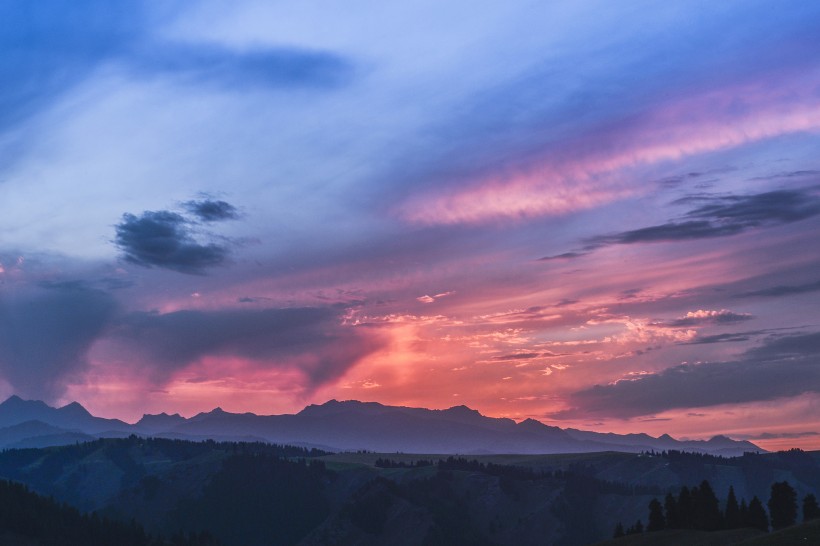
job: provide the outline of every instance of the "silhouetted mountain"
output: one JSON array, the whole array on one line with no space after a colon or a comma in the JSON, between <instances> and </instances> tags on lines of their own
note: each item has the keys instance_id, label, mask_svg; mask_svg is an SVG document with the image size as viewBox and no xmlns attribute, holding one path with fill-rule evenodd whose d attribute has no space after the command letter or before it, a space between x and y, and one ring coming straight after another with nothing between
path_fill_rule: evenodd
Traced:
<instances>
[{"instance_id":1,"label":"silhouetted mountain","mask_svg":"<svg viewBox=\"0 0 820 546\"><path fill-rule=\"evenodd\" d=\"M33 430L30 436L18 435L13 442L5 441L0 433L0 447L27 440L29 445L52 445L62 436L74 443L83 435L111 437L135 434L178 439L236 441L262 441L337 450L365 450L388 453L393 452L446 454L454 453L471 454L516 453L525 454L615 451L631 452L672 450L691 451L729 456L764 451L751 443L718 436L708 441L678 441L667 435L655 438L645 434L625 434L601 433L549 426L531 418L518 423L511 419L487 417L463 405L441 410L384 405L376 402L342 401L332 400L322 405L311 405L294 415L258 415L251 413L231 413L218 408L187 419L177 414L144 415L136 424L130 425L118 420L95 417L75 401L57 410L40 401L27 401L13 396L0 405L0 426L8 427L30 421L36 421L54 428L47 430ZM32 439L47 436L51 437L36 441Z\"/></svg>"},{"instance_id":2,"label":"silhouetted mountain","mask_svg":"<svg viewBox=\"0 0 820 546\"><path fill-rule=\"evenodd\" d=\"M10 397L0 405L0 427L6 427L30 421L37 421L69 431L79 431L89 434L98 434L110 431L129 431L132 426L118 419L108 419L92 416L80 403L74 402L60 408L54 408L41 401L24 400L15 395Z\"/></svg>"},{"instance_id":3,"label":"silhouetted mountain","mask_svg":"<svg viewBox=\"0 0 820 546\"><path fill-rule=\"evenodd\" d=\"M731 440L679 442L668 436L654 438L645 434L620 435L561 429L530 419L517 423L511 419L487 417L463 405L443 410L389 406L373 402L343 401L332 400L322 405L310 405L296 415L260 416L253 414L233 414L219 409L198 415L175 427L172 431L194 435L209 435L225 437L233 433L261 437L273 442L303 445L326 445L341 450L365 449L380 452L433 453L463 453L467 454L492 453L558 453L612 451L634 452L672 449L729 455L763 451L752 443Z\"/></svg>"},{"instance_id":4,"label":"silhouetted mountain","mask_svg":"<svg viewBox=\"0 0 820 546\"><path fill-rule=\"evenodd\" d=\"M147 433L152 433L162 431L166 431L180 424L185 422L185 418L177 413L170 415L163 412L159 414L146 414L133 426L136 428Z\"/></svg>"},{"instance_id":5,"label":"silhouetted mountain","mask_svg":"<svg viewBox=\"0 0 820 546\"><path fill-rule=\"evenodd\" d=\"M621 435L612 433L599 433L574 429L566 429L567 434L576 439L608 444L610 450L634 452L639 447L638 451L650 451L677 450L707 453L715 455L734 456L741 455L745 452L764 452L759 447L748 441L733 440L725 436L716 436L708 440L676 440L666 433L657 438L642 433Z\"/></svg>"}]
</instances>

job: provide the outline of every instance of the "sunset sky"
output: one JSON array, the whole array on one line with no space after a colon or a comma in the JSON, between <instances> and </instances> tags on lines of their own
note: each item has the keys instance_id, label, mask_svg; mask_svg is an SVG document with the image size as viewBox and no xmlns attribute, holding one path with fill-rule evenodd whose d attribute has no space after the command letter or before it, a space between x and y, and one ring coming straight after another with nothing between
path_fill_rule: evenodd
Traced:
<instances>
[{"instance_id":1,"label":"sunset sky","mask_svg":"<svg viewBox=\"0 0 820 546\"><path fill-rule=\"evenodd\" d=\"M219 406L233 412L288 413L334 398L440 408L463 404L490 416L536 419L562 427L695 438L724 434L769 448L820 448L820 2L731 1L291 2L93 2L0 2L0 399L13 394L61 405L76 399L95 414L135 421L144 413L179 412L187 416Z\"/></svg>"}]
</instances>

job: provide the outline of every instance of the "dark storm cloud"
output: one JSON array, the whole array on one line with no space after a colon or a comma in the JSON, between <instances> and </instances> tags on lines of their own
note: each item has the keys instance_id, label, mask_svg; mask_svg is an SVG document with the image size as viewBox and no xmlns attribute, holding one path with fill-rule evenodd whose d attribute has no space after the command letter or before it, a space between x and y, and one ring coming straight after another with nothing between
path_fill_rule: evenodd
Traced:
<instances>
[{"instance_id":1,"label":"dark storm cloud","mask_svg":"<svg viewBox=\"0 0 820 546\"><path fill-rule=\"evenodd\" d=\"M192 224L180 214L168 211L147 211L138 216L127 213L123 215L121 223L116 226L115 244L120 248L126 261L145 267L159 267L189 274L202 274L206 268L226 264L230 251L226 245L212 242L200 243L195 238Z\"/></svg>"},{"instance_id":2,"label":"dark storm cloud","mask_svg":"<svg viewBox=\"0 0 820 546\"><path fill-rule=\"evenodd\" d=\"M761 346L750 349L738 361L678 365L654 374L643 375L635 379L621 381L607 385L598 385L572 394L569 399L570 409L553 414L554 418L573 418L597 415L624 418L656 414L670 409L713 406L723 404L763 401L798 395L808 392L820 392L820 368L817 364L820 356L820 332L768 338Z\"/></svg>"},{"instance_id":3,"label":"dark storm cloud","mask_svg":"<svg viewBox=\"0 0 820 546\"><path fill-rule=\"evenodd\" d=\"M811 292L820 291L820 280L814 282L797 285L778 285L754 291L746 292L733 296L737 298L754 297L776 297L807 293Z\"/></svg>"},{"instance_id":4,"label":"dark storm cloud","mask_svg":"<svg viewBox=\"0 0 820 546\"><path fill-rule=\"evenodd\" d=\"M257 310L178 311L164 314L146 312L134 313L122 318L112 337L140 356L141 364L154 368L157 382L165 380L175 371L209 356L236 357L252 360L261 368L289 368L303 370L313 387L339 377L361 358L379 348L381 344L375 333L362 327L342 325L345 308L338 306L321 307L281 308Z\"/></svg>"},{"instance_id":5,"label":"dark storm cloud","mask_svg":"<svg viewBox=\"0 0 820 546\"><path fill-rule=\"evenodd\" d=\"M541 261L580 257L602 247L617 245L695 240L722 237L738 234L752 228L792 223L812 217L820 214L820 196L813 190L800 189L796 190L780 190L744 196L716 196L708 195L690 196L686 201L702 203L684 215L681 220L643 228L589 238L581 249L553 256L543 257Z\"/></svg>"},{"instance_id":6,"label":"dark storm cloud","mask_svg":"<svg viewBox=\"0 0 820 546\"><path fill-rule=\"evenodd\" d=\"M239 219L239 211L231 204L221 200L204 199L199 201L188 201L183 205L186 210L197 217L201 222L212 222Z\"/></svg>"},{"instance_id":7,"label":"dark storm cloud","mask_svg":"<svg viewBox=\"0 0 820 546\"><path fill-rule=\"evenodd\" d=\"M10 294L3 293L0 299L0 372L18 394L31 398L53 400L63 392L67 382L82 372L87 366L86 355L94 341L102 334L117 311L118 306L110 295L77 282L50 284L20 289Z\"/></svg>"}]
</instances>

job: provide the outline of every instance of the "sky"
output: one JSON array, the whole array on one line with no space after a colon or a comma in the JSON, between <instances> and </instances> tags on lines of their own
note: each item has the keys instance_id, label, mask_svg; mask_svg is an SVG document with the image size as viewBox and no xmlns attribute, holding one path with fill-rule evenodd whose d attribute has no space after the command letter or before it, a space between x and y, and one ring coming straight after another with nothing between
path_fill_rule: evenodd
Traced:
<instances>
[{"instance_id":1,"label":"sky","mask_svg":"<svg viewBox=\"0 0 820 546\"><path fill-rule=\"evenodd\" d=\"M492 417L533 418L562 427L695 438L724 434L771 449L820 446L820 3L759 1L375 2L260 1L140 2L0 1L0 397L15 394L60 405L76 399L95 414L135 421L144 413L175 412L188 416L219 406L228 411L278 415L335 398L434 408L464 404Z\"/></svg>"}]
</instances>

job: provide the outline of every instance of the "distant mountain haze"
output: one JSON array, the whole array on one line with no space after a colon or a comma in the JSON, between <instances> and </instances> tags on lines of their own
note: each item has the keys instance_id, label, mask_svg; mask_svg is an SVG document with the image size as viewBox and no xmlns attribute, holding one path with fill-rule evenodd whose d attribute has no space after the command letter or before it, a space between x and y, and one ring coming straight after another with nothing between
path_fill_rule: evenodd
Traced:
<instances>
[{"instance_id":1,"label":"distant mountain haze","mask_svg":"<svg viewBox=\"0 0 820 546\"><path fill-rule=\"evenodd\" d=\"M309 405L297 414L265 415L230 413L219 408L187 418L174 414L145 415L135 424L93 416L77 401L56 409L41 401L25 400L13 395L0 405L0 448L60 445L102 437L123 437L131 434L193 440L217 440L258 441L307 446L339 451L364 450L386 453L471 454L530 454L581 453L607 451L635 452L672 449L728 456L741 455L745 452L765 452L749 441L736 441L724 436L716 436L707 441L678 441L666 434L657 438L644 434L614 434L558 428L530 418L518 423L510 419L487 417L463 405L443 410L390 406L369 402L332 400L320 405Z\"/></svg>"}]
</instances>

